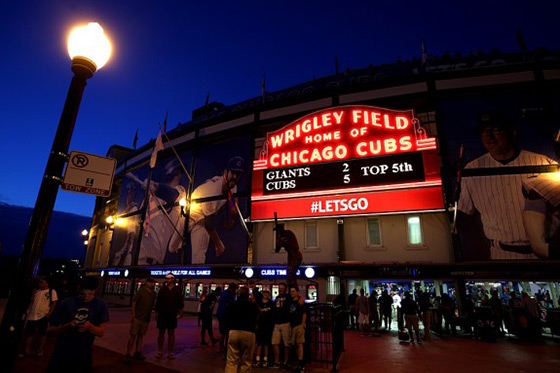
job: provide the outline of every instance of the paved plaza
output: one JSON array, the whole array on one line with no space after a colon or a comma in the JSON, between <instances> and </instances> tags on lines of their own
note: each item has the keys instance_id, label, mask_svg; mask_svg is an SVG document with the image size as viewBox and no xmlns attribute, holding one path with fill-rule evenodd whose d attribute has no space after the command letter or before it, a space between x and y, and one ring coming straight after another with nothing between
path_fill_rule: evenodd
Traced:
<instances>
[{"instance_id":1,"label":"paved plaza","mask_svg":"<svg viewBox=\"0 0 560 373\"><path fill-rule=\"evenodd\" d=\"M523 342L513 338L502 338L496 343L481 342L465 337L449 337L441 338L434 336L433 341L414 346L399 342L395 332L381 333L380 337L361 337L358 331L345 331L345 351L338 365L339 372L413 372L417 373L454 372L560 372L560 339L554 340L547 339L542 343ZM157 343L157 331L153 321L145 338L144 352L148 357L145 362L133 362L131 366L125 365L123 360L128 336L130 309L110 307L110 320L105 337L96 339L94 362L94 371L106 373L151 372L219 372L224 370L225 364L222 354L212 347L200 347L200 329L195 316L189 315L179 320L179 326L176 332L176 360L156 359ZM44 356L18 359L16 372L43 371L48 360L49 348ZM314 366L307 367L307 372L329 372L328 366ZM273 372L269 369L254 369L255 372ZM217 322L214 331L217 336Z\"/></svg>"}]
</instances>

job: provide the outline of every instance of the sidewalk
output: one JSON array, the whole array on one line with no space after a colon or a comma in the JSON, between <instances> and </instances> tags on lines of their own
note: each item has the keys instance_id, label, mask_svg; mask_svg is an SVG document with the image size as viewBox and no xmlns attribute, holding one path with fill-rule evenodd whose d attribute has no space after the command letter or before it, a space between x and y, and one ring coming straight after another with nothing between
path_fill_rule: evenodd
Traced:
<instances>
[{"instance_id":1,"label":"sidewalk","mask_svg":"<svg viewBox=\"0 0 560 373\"><path fill-rule=\"evenodd\" d=\"M401 372L429 373L458 372L494 373L503 372L558 372L560 365L560 340L536 344L505 338L496 343L489 343L472 340L466 337L454 338L440 338L433 335L433 341L413 346L406 343L399 343L395 332L382 333L380 337L361 337L358 331L345 331L346 352L342 356L338 367L340 372L365 373L380 371L384 373ZM106 373L151 372L169 373L173 371L216 372L223 372L225 365L224 357L212 347L199 347L200 337L200 329L195 316L187 316L179 320L179 325L176 334L175 360L156 359L157 345L157 330L153 321L144 340L144 352L148 358L145 362L134 362L130 368L123 363L129 327L130 309L110 307L110 321L104 338L97 338L94 350L94 371ZM46 356L41 358L27 358L18 360L18 372L42 372L48 360L48 350ZM306 368L306 372L327 372L326 367L318 368L314 366ZM274 372L268 369L254 369L253 372ZM217 337L217 321L213 327Z\"/></svg>"}]
</instances>

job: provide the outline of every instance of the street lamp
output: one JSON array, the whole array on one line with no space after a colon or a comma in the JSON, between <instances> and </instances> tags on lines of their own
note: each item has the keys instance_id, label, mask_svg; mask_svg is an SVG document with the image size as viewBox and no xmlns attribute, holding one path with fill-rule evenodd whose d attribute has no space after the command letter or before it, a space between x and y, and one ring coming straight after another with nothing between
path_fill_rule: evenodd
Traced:
<instances>
[{"instance_id":1,"label":"street lamp","mask_svg":"<svg viewBox=\"0 0 560 373\"><path fill-rule=\"evenodd\" d=\"M23 319L31 298L33 286L33 281L36 277L50 222L64 167L67 160L69 147L82 96L87 80L108 61L111 53L111 46L100 25L96 23L89 23L88 25L76 28L71 33L68 39L68 51L72 60L71 69L74 74L71 82L47 163L35 205L24 242L19 263L0 326L0 360L6 372L10 372L14 370L18 347L22 335Z\"/></svg>"}]
</instances>

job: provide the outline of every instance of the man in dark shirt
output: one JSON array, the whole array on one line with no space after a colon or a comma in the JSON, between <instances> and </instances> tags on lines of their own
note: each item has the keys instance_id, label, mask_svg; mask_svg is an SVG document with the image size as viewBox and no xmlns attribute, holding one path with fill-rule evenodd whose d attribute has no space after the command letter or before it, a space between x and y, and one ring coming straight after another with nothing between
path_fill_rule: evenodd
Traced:
<instances>
[{"instance_id":1,"label":"man in dark shirt","mask_svg":"<svg viewBox=\"0 0 560 373\"><path fill-rule=\"evenodd\" d=\"M212 345L218 344L218 340L214 338L212 325L214 308L218 298L222 292L222 287L217 287L214 291L209 294L204 300L201 306L201 316L202 320L201 337L201 341L200 346L207 347L208 345L205 340L205 335L207 331L210 338Z\"/></svg>"},{"instance_id":2,"label":"man in dark shirt","mask_svg":"<svg viewBox=\"0 0 560 373\"><path fill-rule=\"evenodd\" d=\"M257 346L256 351L256 359L253 365L255 367L261 365L260 362L261 352L264 348L264 356L262 364L263 368L267 366L267 359L269 350L268 348L271 343L272 335L274 328L274 318L273 316L275 304L270 298L270 291L265 289L262 293L262 300L256 302L261 312L257 328L256 339Z\"/></svg>"},{"instance_id":3,"label":"man in dark shirt","mask_svg":"<svg viewBox=\"0 0 560 373\"><path fill-rule=\"evenodd\" d=\"M431 318L432 314L431 307L431 303L429 293L426 293L419 289L417 291L417 296L419 309L421 313L422 321L424 328L424 335L423 339L426 341L431 341L431 335L430 331L431 327Z\"/></svg>"},{"instance_id":4,"label":"man in dark shirt","mask_svg":"<svg viewBox=\"0 0 560 373\"><path fill-rule=\"evenodd\" d=\"M404 314L406 324L410 337L410 343L414 345L414 336L412 330L414 329L416 337L418 344L422 343L419 333L418 308L417 304L412 298L409 292L407 290L404 295L404 298L401 304L401 307Z\"/></svg>"},{"instance_id":5,"label":"man in dark shirt","mask_svg":"<svg viewBox=\"0 0 560 373\"><path fill-rule=\"evenodd\" d=\"M146 334L151 317L151 314L155 303L156 295L154 288L155 286L155 280L151 278L148 278L144 286L137 292L132 301L131 310L131 319L130 336L127 345L127 351L125 359L125 362L130 362L132 349L136 340L136 351L133 357L138 360L144 360L145 356L141 352L143 337Z\"/></svg>"},{"instance_id":6,"label":"man in dark shirt","mask_svg":"<svg viewBox=\"0 0 560 373\"><path fill-rule=\"evenodd\" d=\"M383 321L385 325L386 330L390 330L392 321L392 307L393 301L392 297L388 294L387 290L383 290L382 294L379 299L381 316Z\"/></svg>"},{"instance_id":7,"label":"man in dark shirt","mask_svg":"<svg viewBox=\"0 0 560 373\"><path fill-rule=\"evenodd\" d=\"M283 283L279 285L279 293L275 301L276 307L273 312L274 326L271 343L272 343L274 351L275 362L270 368L280 368L280 343L283 342L284 346L284 365L287 365L290 352L290 327L289 320L290 322L289 310L291 302L291 298L286 293L286 284Z\"/></svg>"},{"instance_id":8,"label":"man in dark shirt","mask_svg":"<svg viewBox=\"0 0 560 373\"><path fill-rule=\"evenodd\" d=\"M298 361L298 365L297 372L301 372L304 370L305 364L303 360L303 345L305 342L305 332L307 317L307 309L306 305L299 302L300 298L297 287L293 286L290 289L291 304L289 309L290 315L291 337L291 343L296 349L296 354Z\"/></svg>"},{"instance_id":9,"label":"man in dark shirt","mask_svg":"<svg viewBox=\"0 0 560 373\"><path fill-rule=\"evenodd\" d=\"M352 293L352 294L349 295L348 299L349 313L351 325L351 328L354 329L357 325L357 320L358 314L356 306L356 301L358 297L357 293L357 289L354 289Z\"/></svg>"},{"instance_id":10,"label":"man in dark shirt","mask_svg":"<svg viewBox=\"0 0 560 373\"><path fill-rule=\"evenodd\" d=\"M255 333L257 321L259 314L259 308L255 303L249 300L249 288L243 287L238 290L238 299L232 305L228 311L227 316L227 322L230 327L227 356L226 373L237 373L238 371L249 371L251 368L251 361L255 343Z\"/></svg>"},{"instance_id":11,"label":"man in dark shirt","mask_svg":"<svg viewBox=\"0 0 560 373\"><path fill-rule=\"evenodd\" d=\"M166 329L168 333L168 359L175 359L173 352L175 340L175 334L174 332L177 326L177 318L183 316L183 298L180 289L175 284L175 277L171 274L166 275L166 282L159 291L156 299L155 318L159 332L158 337L158 353L156 354L156 358L160 359L163 355L163 348Z\"/></svg>"},{"instance_id":12,"label":"man in dark shirt","mask_svg":"<svg viewBox=\"0 0 560 373\"><path fill-rule=\"evenodd\" d=\"M47 373L70 372L92 372L93 345L95 337L101 337L105 334L106 325L109 320L107 304L104 300L95 296L95 291L99 285L96 277L85 277L81 282L78 296L66 299L56 308L50 318L51 330L59 334L47 369Z\"/></svg>"},{"instance_id":13,"label":"man in dark shirt","mask_svg":"<svg viewBox=\"0 0 560 373\"><path fill-rule=\"evenodd\" d=\"M220 350L224 349L227 345L227 341L225 341L229 331L229 328L226 321L227 310L235 300L235 293L237 289L237 284L232 282L225 291L222 292L218 302L218 305L216 315L218 319L219 325L220 339L219 348Z\"/></svg>"}]
</instances>

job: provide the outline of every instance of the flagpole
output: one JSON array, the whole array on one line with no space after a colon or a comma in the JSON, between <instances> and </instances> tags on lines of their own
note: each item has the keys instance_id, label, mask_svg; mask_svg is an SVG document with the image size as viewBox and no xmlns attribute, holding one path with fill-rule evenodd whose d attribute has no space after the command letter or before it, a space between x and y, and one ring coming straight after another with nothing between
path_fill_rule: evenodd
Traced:
<instances>
[{"instance_id":1,"label":"flagpole","mask_svg":"<svg viewBox=\"0 0 560 373\"><path fill-rule=\"evenodd\" d=\"M174 147L171 143L171 141L162 127L159 124L159 126L163 133L165 137L170 148L171 148L180 164L183 169L183 170L191 183L193 182L193 180L191 176L187 170L186 171L186 167L183 163L178 153Z\"/></svg>"}]
</instances>

